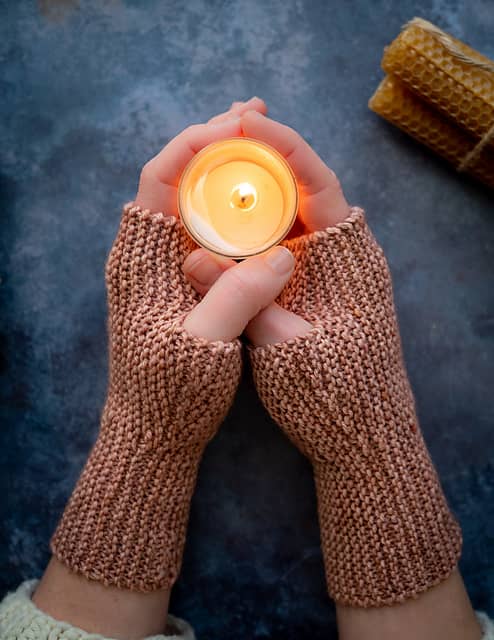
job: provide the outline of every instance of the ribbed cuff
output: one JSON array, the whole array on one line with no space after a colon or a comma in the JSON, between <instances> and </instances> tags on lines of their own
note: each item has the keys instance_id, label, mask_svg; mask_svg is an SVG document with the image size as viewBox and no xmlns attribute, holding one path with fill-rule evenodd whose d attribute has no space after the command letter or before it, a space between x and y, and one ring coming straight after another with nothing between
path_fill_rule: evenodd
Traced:
<instances>
[{"instance_id":1,"label":"ribbed cuff","mask_svg":"<svg viewBox=\"0 0 494 640\"><path fill-rule=\"evenodd\" d=\"M420 433L415 433L416 441L386 443L383 439L377 440L375 450L363 452L356 444L354 452L348 450L347 459L332 463L315 463L314 468L322 546L329 594L340 605L360 607L376 607L392 605L414 598L448 578L458 564L462 543L461 529L448 507L436 473ZM348 461L352 458L356 463L355 467Z\"/></svg>"},{"instance_id":2,"label":"ribbed cuff","mask_svg":"<svg viewBox=\"0 0 494 640\"><path fill-rule=\"evenodd\" d=\"M100 436L93 449L51 542L51 549L54 555L72 571L105 585L145 592L171 587L176 580L180 569L190 505L202 449L172 452L162 449L139 449L133 452L124 452L112 442L108 442L112 435Z\"/></svg>"},{"instance_id":3,"label":"ribbed cuff","mask_svg":"<svg viewBox=\"0 0 494 640\"><path fill-rule=\"evenodd\" d=\"M39 640L111 640L100 635L86 632L65 622L56 620L36 607L31 599L37 584L38 580L30 580L21 584L16 591L8 594L0 605L0 637L4 640L34 639ZM175 629L179 632L172 635L156 635L147 637L143 640L195 640L194 632L191 626L184 620L168 614L167 627Z\"/></svg>"},{"instance_id":4,"label":"ribbed cuff","mask_svg":"<svg viewBox=\"0 0 494 640\"><path fill-rule=\"evenodd\" d=\"M382 309L375 310L389 313L392 308L387 301L392 300L391 279L385 256L367 224L364 211L358 207L352 207L347 218L333 226L284 241L283 245L290 249L296 259L292 276L280 295L278 302L282 306L312 322L345 310L360 316L363 311L362 305L376 295L382 302Z\"/></svg>"}]
</instances>

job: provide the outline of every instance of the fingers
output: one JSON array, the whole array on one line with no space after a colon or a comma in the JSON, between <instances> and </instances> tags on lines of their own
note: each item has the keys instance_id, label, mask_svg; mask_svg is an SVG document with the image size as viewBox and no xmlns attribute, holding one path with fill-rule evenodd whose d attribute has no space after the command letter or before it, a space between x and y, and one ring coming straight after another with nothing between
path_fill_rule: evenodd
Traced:
<instances>
[{"instance_id":1,"label":"fingers","mask_svg":"<svg viewBox=\"0 0 494 640\"><path fill-rule=\"evenodd\" d=\"M256 113L251 114L247 113L242 116L241 122L243 131L246 136L256 138L269 144L278 150L289 162L295 173L300 186L310 195L323 189L332 179L331 172L321 159L304 139L292 128Z\"/></svg>"},{"instance_id":2,"label":"fingers","mask_svg":"<svg viewBox=\"0 0 494 640\"><path fill-rule=\"evenodd\" d=\"M283 342L305 334L312 329L312 325L301 317L296 314L281 307L277 303L273 302L256 316L252 320L246 328L245 333L254 346L264 346Z\"/></svg>"},{"instance_id":3,"label":"fingers","mask_svg":"<svg viewBox=\"0 0 494 640\"><path fill-rule=\"evenodd\" d=\"M312 325L297 315L282 308L272 301L266 308L261 311L245 328L245 333L253 345L258 346L272 344L303 335L311 329ZM203 249L198 249L190 254L184 262L184 273L197 291L203 295L209 290L225 271L237 265L234 261L216 256ZM190 314L188 319L190 323Z\"/></svg>"},{"instance_id":4,"label":"fingers","mask_svg":"<svg viewBox=\"0 0 494 640\"><path fill-rule=\"evenodd\" d=\"M279 294L291 275L294 264L294 258L290 251L284 247L278 246L261 255L253 257L224 270L220 267L221 272L199 304L190 312L184 322L184 327L192 334L212 341L219 340L226 342L231 341L242 333L250 320L271 303ZM206 263L206 256L199 260L199 272L194 272L193 277L205 286L207 269L211 269L210 276L215 277L214 267ZM193 270L190 266L195 257L191 253L183 269L190 274ZM211 258L214 262L217 258Z\"/></svg>"},{"instance_id":5,"label":"fingers","mask_svg":"<svg viewBox=\"0 0 494 640\"><path fill-rule=\"evenodd\" d=\"M342 192L338 179L306 141L292 128L270 119L260 113L252 111L248 111L241 115L241 126L243 134L247 137L251 137L267 143L279 151L289 163L295 174L300 191L301 198L300 215L308 231L312 231L326 228L344 220L349 215L349 207Z\"/></svg>"},{"instance_id":6,"label":"fingers","mask_svg":"<svg viewBox=\"0 0 494 640\"><path fill-rule=\"evenodd\" d=\"M193 125L184 130L170 142L153 158L144 166L141 173L138 191L135 201L139 206L155 211L162 211L168 215L178 215L177 198L177 188L180 176L188 163L196 153L209 144L225 138L234 137L241 135L240 121L237 116L214 125L198 124Z\"/></svg>"},{"instance_id":7,"label":"fingers","mask_svg":"<svg viewBox=\"0 0 494 640\"><path fill-rule=\"evenodd\" d=\"M257 97L252 97L249 101L233 103L230 110L213 118L206 124L198 124L190 126L168 143L156 156L146 163L141 173L138 191L135 201L139 206L155 211L162 211L168 215L178 216L177 197L177 188L180 176L187 164L197 152L209 144L225 138L238 136L242 135L238 118L248 110L255 110L261 113L267 113L267 108L263 100Z\"/></svg>"},{"instance_id":8,"label":"fingers","mask_svg":"<svg viewBox=\"0 0 494 640\"><path fill-rule=\"evenodd\" d=\"M229 110L213 117L208 122L208 124L216 124L232 117L239 116L249 110L253 110L266 115L268 110L265 103L260 97L255 96L244 102L233 102Z\"/></svg>"},{"instance_id":9,"label":"fingers","mask_svg":"<svg viewBox=\"0 0 494 640\"><path fill-rule=\"evenodd\" d=\"M185 260L183 266L183 270L186 276L199 294L204 295L222 274L226 270L236 265L235 261L228 258L224 258L213 254L204 249L195 249Z\"/></svg>"}]
</instances>

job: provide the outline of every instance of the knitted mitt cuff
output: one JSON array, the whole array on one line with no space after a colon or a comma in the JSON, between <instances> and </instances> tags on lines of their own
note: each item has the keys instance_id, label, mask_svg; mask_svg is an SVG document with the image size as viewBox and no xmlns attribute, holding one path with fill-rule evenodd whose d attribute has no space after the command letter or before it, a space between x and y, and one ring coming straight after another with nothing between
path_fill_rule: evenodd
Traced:
<instances>
[{"instance_id":1,"label":"knitted mitt cuff","mask_svg":"<svg viewBox=\"0 0 494 640\"><path fill-rule=\"evenodd\" d=\"M139 449L133 452L117 449L109 438L99 437L50 543L52 553L73 572L108 586L145 592L172 587L179 573L190 504L202 450L174 454L162 449Z\"/></svg>"},{"instance_id":2,"label":"knitted mitt cuff","mask_svg":"<svg viewBox=\"0 0 494 640\"><path fill-rule=\"evenodd\" d=\"M330 309L345 306L352 311L358 308L358 301L362 303L366 298L366 290L377 285L388 284L389 274L385 257L366 222L364 211L358 207L352 207L347 218L333 226L284 241L283 243L295 256L295 266L293 275L280 296L280 305L294 312L310 318L314 321L325 317Z\"/></svg>"},{"instance_id":3,"label":"knitted mitt cuff","mask_svg":"<svg viewBox=\"0 0 494 640\"><path fill-rule=\"evenodd\" d=\"M461 554L462 534L458 523L449 509L420 433L415 450L400 451L395 459L391 460L397 451L396 447L390 446L368 455L376 458L369 464L358 463L353 470L343 462L335 464L315 464L314 468L322 546L329 594L338 604L357 607L376 607L393 605L414 598L447 579L456 567ZM349 452L347 458L363 456L361 451Z\"/></svg>"}]
</instances>

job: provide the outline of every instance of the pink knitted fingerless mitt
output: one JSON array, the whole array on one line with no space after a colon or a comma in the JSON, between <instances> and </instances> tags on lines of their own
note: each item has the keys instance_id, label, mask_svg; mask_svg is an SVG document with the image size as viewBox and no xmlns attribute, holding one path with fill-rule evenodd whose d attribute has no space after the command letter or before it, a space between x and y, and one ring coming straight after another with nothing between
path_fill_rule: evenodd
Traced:
<instances>
[{"instance_id":1,"label":"pink knitted fingerless mitt","mask_svg":"<svg viewBox=\"0 0 494 640\"><path fill-rule=\"evenodd\" d=\"M216 432L231 405L241 372L241 346L238 340L231 343L211 342L189 335L182 325L185 317L199 298L183 275L182 263L194 246L178 220L128 205L124 210L119 232L107 262L106 273L109 313L110 375L107 399L102 416L100 433L51 543L53 554L73 571L108 585L142 591L171 587L180 568L190 502L203 449Z\"/></svg>"},{"instance_id":2,"label":"pink knitted fingerless mitt","mask_svg":"<svg viewBox=\"0 0 494 640\"><path fill-rule=\"evenodd\" d=\"M302 316L314 326L305 336L282 343L249 350L258 391L269 413L305 455L313 462L323 552L330 595L340 604L367 607L395 604L417 595L445 579L455 568L461 549L461 530L450 512L418 425L414 401L405 369L393 300L391 278L385 258L366 224L363 211L354 207L347 220L331 228L285 242L297 258L294 274L278 300L281 306Z\"/></svg>"}]
</instances>

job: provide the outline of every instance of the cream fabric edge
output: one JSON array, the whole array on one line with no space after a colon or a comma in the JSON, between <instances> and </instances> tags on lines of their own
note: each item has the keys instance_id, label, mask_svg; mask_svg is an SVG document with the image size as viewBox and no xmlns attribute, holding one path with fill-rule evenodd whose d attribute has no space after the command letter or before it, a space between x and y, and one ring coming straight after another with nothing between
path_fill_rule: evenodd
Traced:
<instances>
[{"instance_id":1,"label":"cream fabric edge","mask_svg":"<svg viewBox=\"0 0 494 640\"><path fill-rule=\"evenodd\" d=\"M482 629L483 633L482 640L494 640L494 623L489 617L486 613L480 611L476 611L476 614Z\"/></svg>"},{"instance_id":2,"label":"cream fabric edge","mask_svg":"<svg viewBox=\"0 0 494 640\"><path fill-rule=\"evenodd\" d=\"M8 594L0 604L0 640L21 640L25 638L34 638L42 640L113 640L100 635L88 633L67 623L56 620L38 609L30 599L39 580L30 580L22 583L15 591ZM161 635L149 636L143 640L195 640L194 630L186 621L169 614L167 622L179 631L180 635Z\"/></svg>"}]
</instances>

